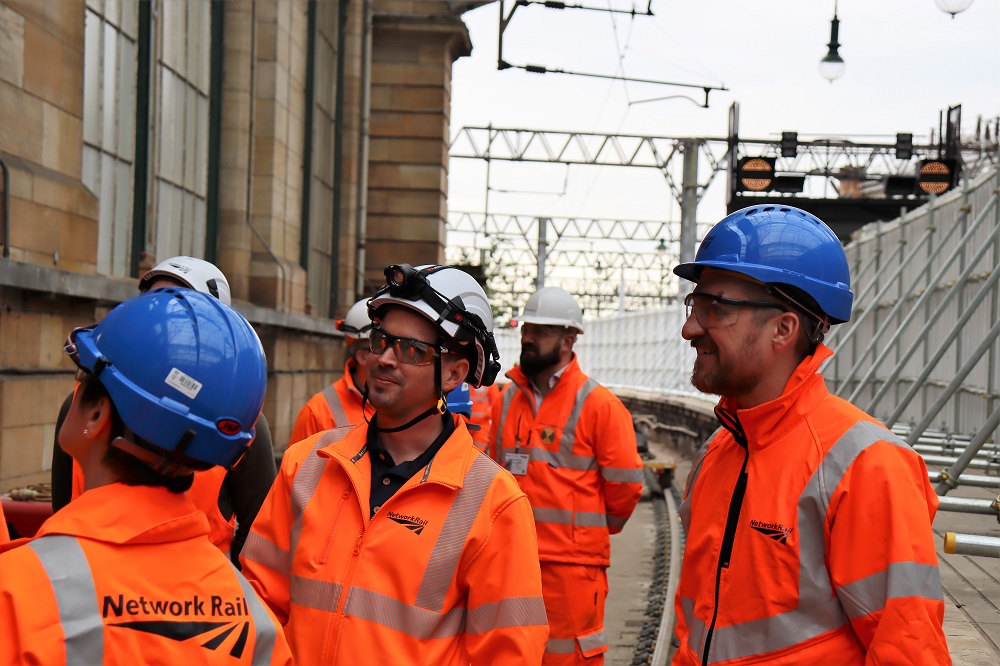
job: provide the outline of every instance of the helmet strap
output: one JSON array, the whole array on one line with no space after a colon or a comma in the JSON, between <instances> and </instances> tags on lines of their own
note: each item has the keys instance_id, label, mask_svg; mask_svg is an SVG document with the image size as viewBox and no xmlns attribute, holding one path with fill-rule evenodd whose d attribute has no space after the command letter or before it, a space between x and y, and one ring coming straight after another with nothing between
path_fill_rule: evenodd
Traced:
<instances>
[{"instance_id":1,"label":"helmet strap","mask_svg":"<svg viewBox=\"0 0 1000 666\"><path fill-rule=\"evenodd\" d=\"M400 426L392 428L380 428L375 421L377 418L377 411L371 423L375 423L375 427L378 432L387 433L393 433L403 431L413 426L427 418L434 415L444 413L440 411L441 400L439 402L406 423Z\"/></svg>"},{"instance_id":2,"label":"helmet strap","mask_svg":"<svg viewBox=\"0 0 1000 666\"><path fill-rule=\"evenodd\" d=\"M373 419L369 419L364 408L368 400L369 389L366 383L363 394L362 409L363 418L369 426L373 425L378 432L389 433L399 432L407 429L433 415L443 415L447 410L447 404L446 399L441 389L441 377L442 373L440 355L435 355L435 383L439 397L435 405L434 405L404 424L393 428L385 428L379 427L376 421L378 414L377 410Z\"/></svg>"},{"instance_id":3,"label":"helmet strap","mask_svg":"<svg viewBox=\"0 0 1000 666\"><path fill-rule=\"evenodd\" d=\"M193 474L195 470L180 463L175 459L143 447L123 437L117 437L109 444L140 460L159 474L166 477L174 477L187 476Z\"/></svg>"},{"instance_id":4,"label":"helmet strap","mask_svg":"<svg viewBox=\"0 0 1000 666\"><path fill-rule=\"evenodd\" d=\"M831 325L829 319L824 314L818 313L807 307L798 300L788 294L775 285L767 285L767 290L778 297L783 299L801 312L807 315L811 318L811 325L807 331L810 342L817 344L823 341L826 333L830 331Z\"/></svg>"}]
</instances>

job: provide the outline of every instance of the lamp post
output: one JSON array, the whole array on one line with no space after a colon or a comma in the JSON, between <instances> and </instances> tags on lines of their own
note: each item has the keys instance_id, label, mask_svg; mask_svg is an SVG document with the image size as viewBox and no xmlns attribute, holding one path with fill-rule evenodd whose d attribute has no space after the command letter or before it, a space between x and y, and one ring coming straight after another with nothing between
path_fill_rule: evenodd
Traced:
<instances>
[{"instance_id":1,"label":"lamp post","mask_svg":"<svg viewBox=\"0 0 1000 666\"><path fill-rule=\"evenodd\" d=\"M840 78L844 73L846 66L838 51L840 45L838 41L839 21L837 14L837 4L835 1L835 10L833 18L831 22L831 42L828 44L829 50L825 57L819 62L819 71L821 75L832 83L834 80Z\"/></svg>"}]
</instances>

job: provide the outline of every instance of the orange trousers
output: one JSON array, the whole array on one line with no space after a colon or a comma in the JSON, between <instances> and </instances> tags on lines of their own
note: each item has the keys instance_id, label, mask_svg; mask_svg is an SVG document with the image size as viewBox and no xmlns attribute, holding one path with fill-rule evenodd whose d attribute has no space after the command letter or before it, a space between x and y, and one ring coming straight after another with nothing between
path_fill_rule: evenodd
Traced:
<instances>
[{"instance_id":1,"label":"orange trousers","mask_svg":"<svg viewBox=\"0 0 1000 666\"><path fill-rule=\"evenodd\" d=\"M605 604L608 591L606 567L546 562L541 562L541 572L544 602L550 630L542 666L568 666L573 665L596 666L604 664L604 654L608 648L604 625Z\"/></svg>"}]
</instances>

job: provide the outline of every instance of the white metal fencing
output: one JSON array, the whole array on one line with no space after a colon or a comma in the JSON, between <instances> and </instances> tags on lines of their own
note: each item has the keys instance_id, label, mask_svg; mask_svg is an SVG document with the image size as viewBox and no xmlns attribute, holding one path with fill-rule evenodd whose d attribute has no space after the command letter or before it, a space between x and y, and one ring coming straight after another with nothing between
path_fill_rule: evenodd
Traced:
<instances>
[{"instance_id":1,"label":"white metal fencing","mask_svg":"<svg viewBox=\"0 0 1000 666\"><path fill-rule=\"evenodd\" d=\"M680 304L672 304L662 309L630 313L613 317L584 320L585 333L579 336L574 349L585 372L603 384L610 386L624 386L646 390L688 393L695 393L689 381L695 354L689 343L681 338L680 331L684 321L684 307ZM504 374L517 362L520 351L519 332L515 329L505 329L496 335Z\"/></svg>"},{"instance_id":2,"label":"white metal fencing","mask_svg":"<svg viewBox=\"0 0 1000 666\"><path fill-rule=\"evenodd\" d=\"M838 352L823 370L830 388L885 421L918 424L933 412L925 427L971 435L990 422L989 418L1000 404L1000 178L996 169L890 222L867 224L846 247L855 297L852 321L835 328L827 343ZM689 381L695 353L679 334L684 320L684 307L677 303L663 309L588 320L576 346L583 370L604 384L670 392L695 393ZM497 334L504 373L518 361L520 343L517 329L505 329Z\"/></svg>"},{"instance_id":3,"label":"white metal fencing","mask_svg":"<svg viewBox=\"0 0 1000 666\"><path fill-rule=\"evenodd\" d=\"M921 424L953 433L977 433L997 406L1000 359L996 325L1000 318L1000 216L998 171L992 170L976 180L890 222L865 226L846 247L856 298L851 323L837 327L829 342L838 351L825 370L831 389L885 421Z\"/></svg>"}]
</instances>

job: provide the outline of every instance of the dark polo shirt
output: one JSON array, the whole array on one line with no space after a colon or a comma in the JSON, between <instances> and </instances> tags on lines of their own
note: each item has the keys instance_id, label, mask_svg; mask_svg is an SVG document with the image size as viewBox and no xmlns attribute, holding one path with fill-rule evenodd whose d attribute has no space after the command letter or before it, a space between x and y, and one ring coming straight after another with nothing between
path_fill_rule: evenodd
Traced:
<instances>
[{"instance_id":1,"label":"dark polo shirt","mask_svg":"<svg viewBox=\"0 0 1000 666\"><path fill-rule=\"evenodd\" d=\"M455 429L454 422L451 413L447 412L441 416L443 431L421 455L412 460L396 464L387 450L381 447L377 440L376 415L367 434L367 446L372 468L370 499L370 517L374 516L384 503L391 497L414 475L428 465L447 439L451 436Z\"/></svg>"}]
</instances>

